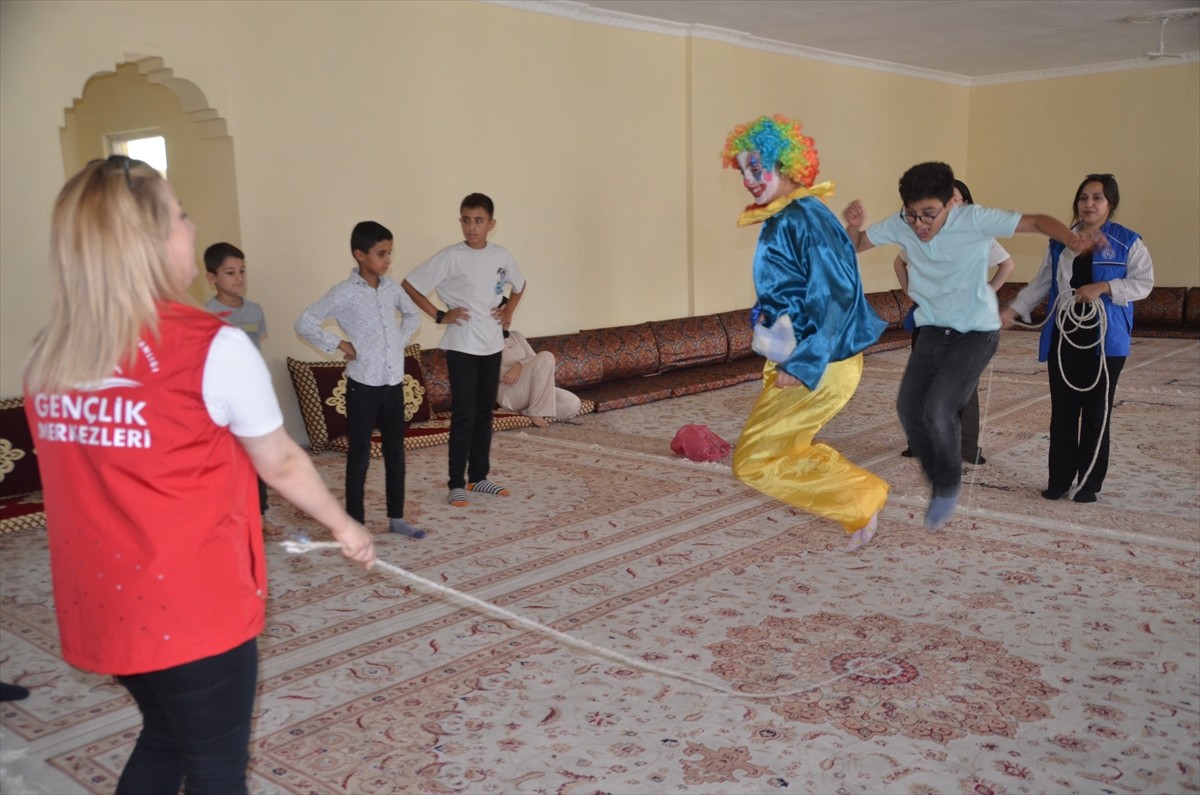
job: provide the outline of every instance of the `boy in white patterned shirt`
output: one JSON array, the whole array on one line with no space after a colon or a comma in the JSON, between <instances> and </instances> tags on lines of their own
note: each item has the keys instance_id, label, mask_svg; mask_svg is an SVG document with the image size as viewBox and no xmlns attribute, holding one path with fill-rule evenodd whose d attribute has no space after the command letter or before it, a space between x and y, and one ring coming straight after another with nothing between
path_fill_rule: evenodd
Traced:
<instances>
[{"instance_id":1,"label":"boy in white patterned shirt","mask_svg":"<svg viewBox=\"0 0 1200 795\"><path fill-rule=\"evenodd\" d=\"M357 267L346 280L335 284L321 299L306 308L294 326L297 334L325 353L342 352L347 363L346 409L349 443L346 465L346 511L350 516L363 523L365 478L369 467L371 431L377 426L382 437L389 531L417 539L427 535L403 520L405 479L404 460L404 349L419 327L419 311L399 284L385 275L390 266L394 235L385 227L371 220L357 223L351 235L351 248ZM348 339L344 339L321 328L323 321L334 319ZM401 313L401 324L396 323L396 312Z\"/></svg>"}]
</instances>

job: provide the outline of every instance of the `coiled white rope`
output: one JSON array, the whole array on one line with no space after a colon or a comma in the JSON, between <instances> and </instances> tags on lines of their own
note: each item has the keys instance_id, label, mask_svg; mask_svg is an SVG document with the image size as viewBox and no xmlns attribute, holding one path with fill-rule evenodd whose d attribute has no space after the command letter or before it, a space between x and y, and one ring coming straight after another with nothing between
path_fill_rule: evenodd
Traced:
<instances>
[{"instance_id":1,"label":"coiled white rope","mask_svg":"<svg viewBox=\"0 0 1200 795\"><path fill-rule=\"evenodd\" d=\"M643 671L687 682L724 695L750 699L767 699L799 695L810 692L838 679L865 673L865 668L873 664L875 660L864 655L864 659L849 666L847 671L826 681L799 689L771 692L742 691L686 673L655 665L575 637L453 588L439 584L388 562L377 558L375 565L399 576L426 591L461 603L505 622L510 622L534 633L551 638L566 646ZM290 554L301 554L320 549L342 549L338 542L313 542L300 533L296 539L281 541L280 546ZM888 660L893 655L876 659Z\"/></svg>"}]
</instances>

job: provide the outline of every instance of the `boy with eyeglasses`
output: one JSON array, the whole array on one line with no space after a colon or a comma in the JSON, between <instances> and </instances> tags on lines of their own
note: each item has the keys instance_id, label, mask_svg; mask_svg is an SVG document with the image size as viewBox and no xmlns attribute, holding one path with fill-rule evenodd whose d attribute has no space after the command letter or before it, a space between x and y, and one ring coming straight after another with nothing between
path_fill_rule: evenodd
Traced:
<instances>
[{"instance_id":1,"label":"boy with eyeglasses","mask_svg":"<svg viewBox=\"0 0 1200 795\"><path fill-rule=\"evenodd\" d=\"M909 266L908 294L918 305L914 323L923 330L912 352L899 389L897 412L910 446L933 490L924 521L930 532L939 529L953 517L961 488L961 424L959 415L998 346L1000 323L998 303L988 283L988 255L992 238L1010 237L1016 233L1041 233L1079 252L1091 248L1092 237L1075 233L1053 217L987 208L976 204L951 206L955 174L946 163L928 162L911 167L898 181L903 210L863 230L866 213L857 199L843 213L847 232L859 253L887 243L899 245Z\"/></svg>"}]
</instances>

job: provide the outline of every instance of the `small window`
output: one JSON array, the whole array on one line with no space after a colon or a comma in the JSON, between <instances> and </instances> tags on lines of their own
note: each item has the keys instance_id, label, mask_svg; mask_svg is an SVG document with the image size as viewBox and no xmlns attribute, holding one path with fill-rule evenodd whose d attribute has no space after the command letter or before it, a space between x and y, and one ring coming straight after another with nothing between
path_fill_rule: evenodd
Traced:
<instances>
[{"instance_id":1,"label":"small window","mask_svg":"<svg viewBox=\"0 0 1200 795\"><path fill-rule=\"evenodd\" d=\"M113 135L108 136L110 154L122 154L146 163L161 173L164 179L167 175L167 163L165 139L162 135L149 136L142 134L134 134L117 136Z\"/></svg>"}]
</instances>

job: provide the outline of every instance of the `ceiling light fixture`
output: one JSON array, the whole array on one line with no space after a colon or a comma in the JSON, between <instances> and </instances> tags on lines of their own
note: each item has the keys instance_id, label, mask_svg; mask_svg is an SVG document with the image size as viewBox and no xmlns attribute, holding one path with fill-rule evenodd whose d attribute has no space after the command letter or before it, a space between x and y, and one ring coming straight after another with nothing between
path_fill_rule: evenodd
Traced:
<instances>
[{"instance_id":1,"label":"ceiling light fixture","mask_svg":"<svg viewBox=\"0 0 1200 795\"><path fill-rule=\"evenodd\" d=\"M1172 20L1181 20L1200 15L1200 8L1193 8L1189 9L1179 9L1130 17L1125 20L1130 23L1139 24L1160 23L1160 37L1157 50L1144 53L1146 57L1151 60L1163 58L1183 59L1184 55L1165 52L1165 32L1167 24Z\"/></svg>"},{"instance_id":2,"label":"ceiling light fixture","mask_svg":"<svg viewBox=\"0 0 1200 795\"><path fill-rule=\"evenodd\" d=\"M1200 8L1189 8L1172 10L1145 15L1140 15L1128 17L1124 21L1135 24L1140 24L1159 23L1165 20L1178 20L1200 15Z\"/></svg>"}]
</instances>

